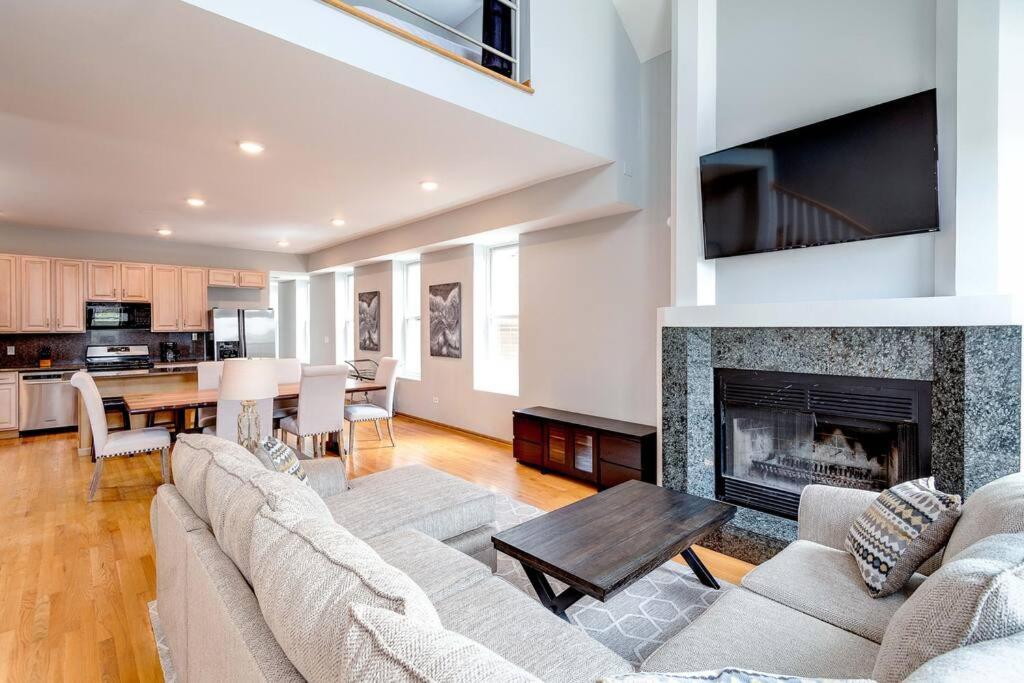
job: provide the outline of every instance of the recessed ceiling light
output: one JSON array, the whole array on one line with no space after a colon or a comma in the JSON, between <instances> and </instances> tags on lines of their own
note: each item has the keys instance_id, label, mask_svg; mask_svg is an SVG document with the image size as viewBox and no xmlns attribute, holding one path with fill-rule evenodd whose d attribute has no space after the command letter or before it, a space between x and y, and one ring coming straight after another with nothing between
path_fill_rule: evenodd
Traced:
<instances>
[{"instance_id":1,"label":"recessed ceiling light","mask_svg":"<svg viewBox=\"0 0 1024 683\"><path fill-rule=\"evenodd\" d=\"M331 220L331 224L335 227L343 227L346 223L345 219L339 218L335 218Z\"/></svg>"},{"instance_id":2,"label":"recessed ceiling light","mask_svg":"<svg viewBox=\"0 0 1024 683\"><path fill-rule=\"evenodd\" d=\"M423 191L430 192L436 191L439 187L439 183L435 181L425 180L420 183L420 186Z\"/></svg>"},{"instance_id":3,"label":"recessed ceiling light","mask_svg":"<svg viewBox=\"0 0 1024 683\"><path fill-rule=\"evenodd\" d=\"M170 228L163 227L156 230L159 236L166 237L172 236L173 232Z\"/></svg>"},{"instance_id":4,"label":"recessed ceiling light","mask_svg":"<svg viewBox=\"0 0 1024 683\"><path fill-rule=\"evenodd\" d=\"M277 242L277 246L282 247L282 248L290 246L290 242L286 240L282 239Z\"/></svg>"},{"instance_id":5,"label":"recessed ceiling light","mask_svg":"<svg viewBox=\"0 0 1024 683\"><path fill-rule=\"evenodd\" d=\"M196 208L204 207L206 203L204 199L197 197L190 197L186 199L186 203L190 206Z\"/></svg>"},{"instance_id":6,"label":"recessed ceiling light","mask_svg":"<svg viewBox=\"0 0 1024 683\"><path fill-rule=\"evenodd\" d=\"M240 141L238 144L239 149L243 152L250 155L260 155L265 149L263 145L254 141Z\"/></svg>"}]
</instances>

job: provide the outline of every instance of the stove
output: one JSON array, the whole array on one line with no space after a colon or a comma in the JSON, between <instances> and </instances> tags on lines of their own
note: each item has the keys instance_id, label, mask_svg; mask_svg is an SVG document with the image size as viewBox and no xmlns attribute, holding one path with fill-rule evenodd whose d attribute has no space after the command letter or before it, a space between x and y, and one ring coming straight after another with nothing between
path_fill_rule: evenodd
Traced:
<instances>
[{"instance_id":1,"label":"stove","mask_svg":"<svg viewBox=\"0 0 1024 683\"><path fill-rule=\"evenodd\" d=\"M88 346L86 354L86 368L89 373L99 376L106 375L147 374L153 365L149 355L149 349L147 345L128 345L124 346Z\"/></svg>"}]
</instances>

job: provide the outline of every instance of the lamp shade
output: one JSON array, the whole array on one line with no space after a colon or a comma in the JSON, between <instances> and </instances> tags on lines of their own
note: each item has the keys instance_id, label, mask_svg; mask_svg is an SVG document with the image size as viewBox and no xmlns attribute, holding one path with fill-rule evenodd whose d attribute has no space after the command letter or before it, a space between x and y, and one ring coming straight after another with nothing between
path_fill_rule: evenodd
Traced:
<instances>
[{"instance_id":1,"label":"lamp shade","mask_svg":"<svg viewBox=\"0 0 1024 683\"><path fill-rule=\"evenodd\" d=\"M224 363L219 393L219 398L225 400L236 400L241 401L266 399L276 397L278 388L275 363L272 359L226 359Z\"/></svg>"}]
</instances>

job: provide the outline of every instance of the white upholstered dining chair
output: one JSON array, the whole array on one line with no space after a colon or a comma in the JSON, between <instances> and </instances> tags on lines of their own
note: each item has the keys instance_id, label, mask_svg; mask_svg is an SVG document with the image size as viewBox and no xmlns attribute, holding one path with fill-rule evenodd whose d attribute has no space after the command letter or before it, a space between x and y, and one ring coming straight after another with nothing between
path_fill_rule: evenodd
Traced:
<instances>
[{"instance_id":1,"label":"white upholstered dining chair","mask_svg":"<svg viewBox=\"0 0 1024 683\"><path fill-rule=\"evenodd\" d=\"M371 395L369 403L350 404L345 407L344 416L349 423L349 439L348 448L350 453L355 453L355 425L359 422L373 421L377 431L378 439L381 438L379 422L386 421L388 433L393 448L395 444L393 428L394 404L394 397L397 378L397 371L398 359L390 357L386 357L381 360L374 380L385 387L382 391L375 392Z\"/></svg>"},{"instance_id":2,"label":"white upholstered dining chair","mask_svg":"<svg viewBox=\"0 0 1024 683\"><path fill-rule=\"evenodd\" d=\"M280 427L283 431L297 436L299 452L304 451L305 437L311 437L313 441L313 456L317 457L325 455L327 437L333 433L337 433L340 450L344 454L343 423L348 367L344 365L338 366L303 366L299 392L297 412L294 416L287 416L280 421Z\"/></svg>"},{"instance_id":3,"label":"white upholstered dining chair","mask_svg":"<svg viewBox=\"0 0 1024 683\"><path fill-rule=\"evenodd\" d=\"M214 390L219 389L223 368L223 361L205 361L197 364L197 385L199 390ZM214 427L216 423L216 408L202 407L197 409L196 426L199 430L204 430L209 427Z\"/></svg>"},{"instance_id":4,"label":"white upholstered dining chair","mask_svg":"<svg viewBox=\"0 0 1024 683\"><path fill-rule=\"evenodd\" d=\"M81 394L91 426L95 459L94 469L88 492L88 500L92 501L98 486L105 460L110 458L159 451L161 455L161 475L164 483L168 483L169 471L170 435L165 427L155 427L126 430L108 433L106 414L101 396L93 378L87 372L79 371L72 376L71 383Z\"/></svg>"}]
</instances>

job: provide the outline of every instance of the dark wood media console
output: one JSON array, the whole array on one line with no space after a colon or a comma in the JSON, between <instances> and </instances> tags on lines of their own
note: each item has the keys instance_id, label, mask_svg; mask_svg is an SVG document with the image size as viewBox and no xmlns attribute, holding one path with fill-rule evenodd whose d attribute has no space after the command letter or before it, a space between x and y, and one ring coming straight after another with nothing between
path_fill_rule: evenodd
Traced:
<instances>
[{"instance_id":1,"label":"dark wood media console","mask_svg":"<svg viewBox=\"0 0 1024 683\"><path fill-rule=\"evenodd\" d=\"M656 480L656 428L651 426L542 407L532 407L513 411L513 441L514 455L518 462L595 483L603 490L629 480L639 480L654 484Z\"/></svg>"}]
</instances>

